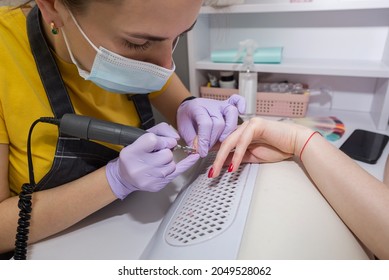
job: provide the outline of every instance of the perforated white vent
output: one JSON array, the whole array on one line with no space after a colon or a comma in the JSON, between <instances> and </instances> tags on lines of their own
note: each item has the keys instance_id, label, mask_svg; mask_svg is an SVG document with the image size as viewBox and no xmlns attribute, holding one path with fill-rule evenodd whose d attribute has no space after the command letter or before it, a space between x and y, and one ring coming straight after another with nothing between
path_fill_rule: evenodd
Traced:
<instances>
[{"instance_id":1,"label":"perforated white vent","mask_svg":"<svg viewBox=\"0 0 389 280\"><path fill-rule=\"evenodd\" d=\"M192 183L175 214L169 224L166 233L166 242L175 246L185 246L195 244L212 238L221 233L230 226L235 217L247 176L243 175L244 166L241 166L238 170L232 173L229 173L222 169L222 175L217 178L209 179L206 172L202 174Z\"/></svg>"},{"instance_id":2,"label":"perforated white vent","mask_svg":"<svg viewBox=\"0 0 389 280\"><path fill-rule=\"evenodd\" d=\"M216 154L210 153L206 158L201 160L193 174L196 179L183 189L177 197L142 254L141 259L237 259L241 242L250 205L251 196L254 189L258 170L258 164L243 164L237 171L230 173L223 169L219 177L212 179L208 178L208 171L214 160Z\"/></svg>"}]
</instances>

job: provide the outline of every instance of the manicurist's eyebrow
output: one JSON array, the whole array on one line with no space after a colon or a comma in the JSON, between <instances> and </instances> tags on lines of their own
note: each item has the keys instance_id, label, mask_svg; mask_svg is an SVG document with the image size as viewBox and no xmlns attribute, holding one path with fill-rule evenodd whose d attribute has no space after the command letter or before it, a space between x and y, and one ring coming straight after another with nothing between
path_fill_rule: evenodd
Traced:
<instances>
[{"instance_id":1,"label":"manicurist's eyebrow","mask_svg":"<svg viewBox=\"0 0 389 280\"><path fill-rule=\"evenodd\" d=\"M166 37L156 36L146 33L127 33L128 36L135 38L142 39L150 41L156 41L158 42L170 39ZM180 36L188 32L193 29L197 21L197 19L189 28L180 34Z\"/></svg>"}]
</instances>

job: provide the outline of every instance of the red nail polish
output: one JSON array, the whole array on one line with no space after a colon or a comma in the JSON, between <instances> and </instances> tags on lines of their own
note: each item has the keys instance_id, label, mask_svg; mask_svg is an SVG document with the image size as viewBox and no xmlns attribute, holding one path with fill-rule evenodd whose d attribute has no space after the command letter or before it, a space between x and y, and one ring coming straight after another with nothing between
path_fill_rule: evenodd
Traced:
<instances>
[{"instance_id":1,"label":"red nail polish","mask_svg":"<svg viewBox=\"0 0 389 280\"><path fill-rule=\"evenodd\" d=\"M233 164L231 162L228 169L228 172L232 172L234 168Z\"/></svg>"},{"instance_id":2,"label":"red nail polish","mask_svg":"<svg viewBox=\"0 0 389 280\"><path fill-rule=\"evenodd\" d=\"M208 173L208 178L212 178L213 176L214 171L213 167L211 167Z\"/></svg>"}]
</instances>

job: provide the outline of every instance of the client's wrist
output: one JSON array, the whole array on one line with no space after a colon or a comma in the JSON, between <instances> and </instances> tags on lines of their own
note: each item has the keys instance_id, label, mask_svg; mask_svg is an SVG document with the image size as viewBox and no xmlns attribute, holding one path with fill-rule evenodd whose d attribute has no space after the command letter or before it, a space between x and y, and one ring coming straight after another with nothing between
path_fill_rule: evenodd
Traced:
<instances>
[{"instance_id":1,"label":"client's wrist","mask_svg":"<svg viewBox=\"0 0 389 280\"><path fill-rule=\"evenodd\" d=\"M311 143L312 138L313 138L318 135L321 136L320 132L310 129L306 128L299 131L298 134L295 147L295 156L299 157L300 161L304 161L303 160L304 151L309 148L308 147Z\"/></svg>"}]
</instances>

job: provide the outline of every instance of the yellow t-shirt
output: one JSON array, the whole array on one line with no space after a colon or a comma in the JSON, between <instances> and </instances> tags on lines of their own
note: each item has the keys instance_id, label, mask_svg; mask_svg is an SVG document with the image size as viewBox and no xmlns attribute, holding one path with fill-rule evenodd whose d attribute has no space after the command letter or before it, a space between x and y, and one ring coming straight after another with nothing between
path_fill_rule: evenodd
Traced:
<instances>
[{"instance_id":1,"label":"yellow t-shirt","mask_svg":"<svg viewBox=\"0 0 389 280\"><path fill-rule=\"evenodd\" d=\"M0 138L0 144L9 144L9 180L10 188L13 194L19 193L22 185L28 182L27 145L28 132L32 123L40 117L52 117L53 114L44 89L31 52L26 29L26 17L20 9L11 10L6 7L0 7ZM76 113L132 126L139 126L140 121L135 108L133 102L128 100L126 95L107 92L94 84L80 77L76 67L56 57L57 63ZM54 125L39 123L34 129L31 142L35 181L39 182L44 175L49 171L53 161L58 135L58 128ZM151 94L154 98L166 89L168 82L162 90ZM121 147L115 147L118 151Z\"/></svg>"}]
</instances>

